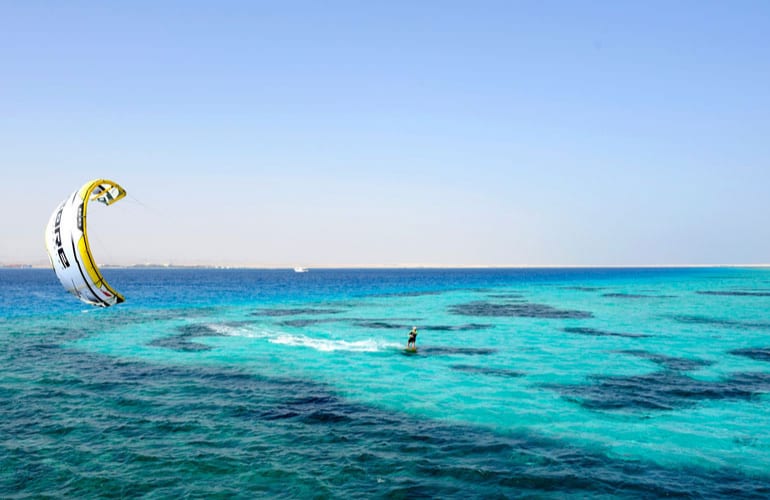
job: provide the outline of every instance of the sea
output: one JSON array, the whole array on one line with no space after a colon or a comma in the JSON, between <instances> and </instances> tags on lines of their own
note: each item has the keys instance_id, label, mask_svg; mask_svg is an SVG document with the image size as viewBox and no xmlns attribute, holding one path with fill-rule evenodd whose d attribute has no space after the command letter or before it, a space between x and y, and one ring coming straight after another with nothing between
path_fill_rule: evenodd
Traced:
<instances>
[{"instance_id":1,"label":"sea","mask_svg":"<svg viewBox=\"0 0 770 500\"><path fill-rule=\"evenodd\" d=\"M106 280L126 297L126 303L103 309L85 305L65 291L50 269L0 269L0 498L394 498L770 498L770 268L312 269L304 274L285 269L104 268ZM418 327L416 354L404 350L411 327Z\"/></svg>"}]
</instances>

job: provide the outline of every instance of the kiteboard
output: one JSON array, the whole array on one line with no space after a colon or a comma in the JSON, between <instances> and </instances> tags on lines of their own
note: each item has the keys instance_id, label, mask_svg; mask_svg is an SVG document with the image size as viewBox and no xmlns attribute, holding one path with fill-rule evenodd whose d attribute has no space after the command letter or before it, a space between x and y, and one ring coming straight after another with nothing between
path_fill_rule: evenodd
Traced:
<instances>
[{"instance_id":1,"label":"kiteboard","mask_svg":"<svg viewBox=\"0 0 770 500\"><path fill-rule=\"evenodd\" d=\"M416 354L417 352L417 348L415 347L411 348L405 348L404 351L405 354Z\"/></svg>"}]
</instances>

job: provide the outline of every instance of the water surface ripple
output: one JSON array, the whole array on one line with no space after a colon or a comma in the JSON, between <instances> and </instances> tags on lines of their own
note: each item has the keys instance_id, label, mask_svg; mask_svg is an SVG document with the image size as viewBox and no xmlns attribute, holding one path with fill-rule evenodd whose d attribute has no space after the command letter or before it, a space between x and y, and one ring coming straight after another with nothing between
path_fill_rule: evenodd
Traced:
<instances>
[{"instance_id":1,"label":"water surface ripple","mask_svg":"<svg viewBox=\"0 0 770 500\"><path fill-rule=\"evenodd\" d=\"M408 498L721 497L766 498L770 496L769 365L764 329L770 301L757 291L767 279L766 271L729 269L669 270L312 270L297 277L290 271L116 270L107 278L130 299L122 306L101 311L80 305L63 292L50 271L0 271L0 498L68 497L231 498ZM420 327L417 355L402 355L411 321ZM630 296L655 294L655 300L624 300ZM484 316L484 323L468 323L468 316Z\"/></svg>"}]
</instances>

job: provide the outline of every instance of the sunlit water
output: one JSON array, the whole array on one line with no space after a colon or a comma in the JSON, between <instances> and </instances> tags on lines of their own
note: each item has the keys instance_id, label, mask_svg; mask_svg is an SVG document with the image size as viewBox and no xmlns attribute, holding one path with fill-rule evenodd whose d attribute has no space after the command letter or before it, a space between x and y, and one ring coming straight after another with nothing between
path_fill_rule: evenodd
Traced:
<instances>
[{"instance_id":1,"label":"sunlit water","mask_svg":"<svg viewBox=\"0 0 770 500\"><path fill-rule=\"evenodd\" d=\"M128 298L126 303L107 309L89 308L67 295L49 270L0 270L0 497L56 496L243 497L411 497L718 496L767 497L770 485L770 269L411 270L270 270L110 270L106 278ZM410 327L418 326L417 355L403 351Z\"/></svg>"}]
</instances>

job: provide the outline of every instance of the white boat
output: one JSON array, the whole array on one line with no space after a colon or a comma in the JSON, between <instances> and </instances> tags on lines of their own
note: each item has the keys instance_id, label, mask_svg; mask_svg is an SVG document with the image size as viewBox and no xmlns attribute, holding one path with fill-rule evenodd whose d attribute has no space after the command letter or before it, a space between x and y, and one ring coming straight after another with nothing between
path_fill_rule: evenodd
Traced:
<instances>
[{"instance_id":1,"label":"white boat","mask_svg":"<svg viewBox=\"0 0 770 500\"><path fill-rule=\"evenodd\" d=\"M303 267L294 267L294 272L299 273L304 273L308 271L308 269Z\"/></svg>"}]
</instances>

